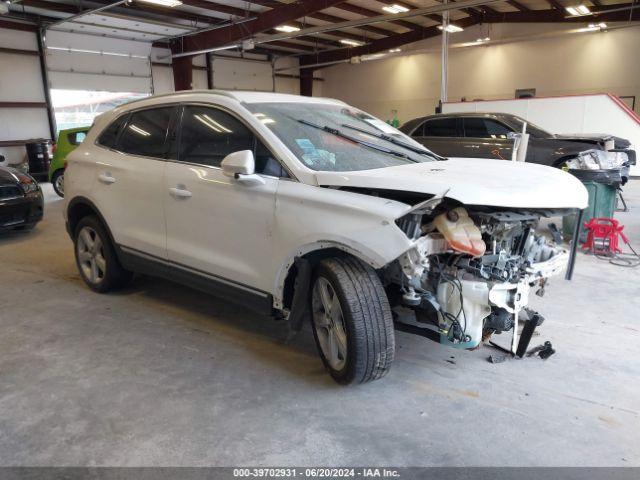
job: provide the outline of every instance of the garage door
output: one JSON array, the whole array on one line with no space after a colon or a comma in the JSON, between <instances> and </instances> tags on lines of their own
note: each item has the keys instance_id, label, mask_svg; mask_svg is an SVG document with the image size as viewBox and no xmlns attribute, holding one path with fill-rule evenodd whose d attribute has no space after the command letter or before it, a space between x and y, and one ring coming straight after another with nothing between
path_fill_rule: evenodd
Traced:
<instances>
[{"instance_id":1,"label":"garage door","mask_svg":"<svg viewBox=\"0 0 640 480\"><path fill-rule=\"evenodd\" d=\"M51 88L56 89L150 93L152 88L149 59L151 44L147 42L112 39L88 35L49 31L46 38L47 52L47 59Z\"/></svg>"},{"instance_id":2,"label":"garage door","mask_svg":"<svg viewBox=\"0 0 640 480\"><path fill-rule=\"evenodd\" d=\"M273 91L273 84L272 67L270 62L214 58L212 62L213 78L213 82L214 88L222 89L239 90Z\"/></svg>"}]
</instances>

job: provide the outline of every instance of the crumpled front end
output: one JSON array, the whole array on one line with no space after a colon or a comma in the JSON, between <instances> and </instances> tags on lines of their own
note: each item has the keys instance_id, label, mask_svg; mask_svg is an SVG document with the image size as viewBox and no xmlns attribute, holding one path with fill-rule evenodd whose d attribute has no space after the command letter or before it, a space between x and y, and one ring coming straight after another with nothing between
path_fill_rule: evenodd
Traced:
<instances>
[{"instance_id":1,"label":"crumpled front end","mask_svg":"<svg viewBox=\"0 0 640 480\"><path fill-rule=\"evenodd\" d=\"M430 337L457 348L474 348L495 333L513 331L511 349L515 354L519 322L529 320L534 314L539 321L541 316L527 307L531 293L543 295L548 279L559 274L566 268L571 253L534 231L540 218L567 212L551 210L511 210L492 207L466 207L446 200L419 211L414 212L396 221L399 227L415 240L414 246L386 268L385 277L390 298L397 311L413 310L414 315L397 315L397 321L431 333Z\"/></svg>"}]
</instances>

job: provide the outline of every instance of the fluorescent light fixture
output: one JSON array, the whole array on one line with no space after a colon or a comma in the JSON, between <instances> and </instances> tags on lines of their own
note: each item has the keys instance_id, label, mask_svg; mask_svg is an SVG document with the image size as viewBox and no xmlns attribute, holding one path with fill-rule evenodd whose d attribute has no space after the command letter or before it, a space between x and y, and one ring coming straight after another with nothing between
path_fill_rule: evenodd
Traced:
<instances>
[{"instance_id":1,"label":"fluorescent light fixture","mask_svg":"<svg viewBox=\"0 0 640 480\"><path fill-rule=\"evenodd\" d=\"M361 42L349 39L341 39L340 42L341 43L345 45L356 47L362 46L364 44Z\"/></svg>"},{"instance_id":2,"label":"fluorescent light fixture","mask_svg":"<svg viewBox=\"0 0 640 480\"><path fill-rule=\"evenodd\" d=\"M565 7L566 11L572 16L582 16L587 15L591 13L589 8L585 5L584 4L580 4L580 5Z\"/></svg>"},{"instance_id":3,"label":"fluorescent light fixture","mask_svg":"<svg viewBox=\"0 0 640 480\"><path fill-rule=\"evenodd\" d=\"M181 5L183 2L180 0L138 0L147 3L152 4L169 7L175 7Z\"/></svg>"},{"instance_id":4,"label":"fluorescent light fixture","mask_svg":"<svg viewBox=\"0 0 640 480\"><path fill-rule=\"evenodd\" d=\"M453 24L449 24L446 28L447 32L452 33L460 32L464 30L463 28ZM445 31L445 27L443 25L439 25L438 27L441 31Z\"/></svg>"},{"instance_id":5,"label":"fluorescent light fixture","mask_svg":"<svg viewBox=\"0 0 640 480\"><path fill-rule=\"evenodd\" d=\"M379 59L384 57L387 55L384 53L377 53L373 54L363 55L361 58L362 61L366 61Z\"/></svg>"},{"instance_id":6,"label":"fluorescent light fixture","mask_svg":"<svg viewBox=\"0 0 640 480\"><path fill-rule=\"evenodd\" d=\"M389 50L388 49L388 53L398 53L402 51L402 49L400 48L394 48Z\"/></svg>"},{"instance_id":7,"label":"fluorescent light fixture","mask_svg":"<svg viewBox=\"0 0 640 480\"><path fill-rule=\"evenodd\" d=\"M280 26L275 27L275 30L286 33L291 33L299 31L301 29L295 26L287 25L282 25Z\"/></svg>"},{"instance_id":8,"label":"fluorescent light fixture","mask_svg":"<svg viewBox=\"0 0 640 480\"><path fill-rule=\"evenodd\" d=\"M382 8L383 11L393 14L402 13L409 11L409 8L396 4L391 4L393 5L388 5Z\"/></svg>"}]
</instances>

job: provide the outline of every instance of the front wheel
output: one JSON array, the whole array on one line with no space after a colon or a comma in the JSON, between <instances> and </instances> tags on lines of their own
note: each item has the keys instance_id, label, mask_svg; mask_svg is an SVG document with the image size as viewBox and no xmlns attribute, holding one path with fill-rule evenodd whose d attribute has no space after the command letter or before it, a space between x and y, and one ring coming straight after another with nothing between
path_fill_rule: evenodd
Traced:
<instances>
[{"instance_id":1,"label":"front wheel","mask_svg":"<svg viewBox=\"0 0 640 480\"><path fill-rule=\"evenodd\" d=\"M51 180L54 190L60 197L64 197L64 170L57 170L53 175Z\"/></svg>"},{"instance_id":2,"label":"front wheel","mask_svg":"<svg viewBox=\"0 0 640 480\"><path fill-rule=\"evenodd\" d=\"M367 265L354 257L336 257L322 260L315 270L311 296L312 319L314 335L322 361L332 377L340 384L363 383L380 378L387 373L394 359L395 347L395 339L391 312L386 293L375 271Z\"/></svg>"}]
</instances>

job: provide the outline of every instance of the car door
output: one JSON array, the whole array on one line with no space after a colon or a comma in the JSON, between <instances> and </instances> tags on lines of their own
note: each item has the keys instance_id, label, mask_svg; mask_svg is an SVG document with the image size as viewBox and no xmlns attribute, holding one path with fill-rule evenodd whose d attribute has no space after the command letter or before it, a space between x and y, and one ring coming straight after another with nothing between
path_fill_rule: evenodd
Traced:
<instances>
[{"instance_id":1,"label":"car door","mask_svg":"<svg viewBox=\"0 0 640 480\"><path fill-rule=\"evenodd\" d=\"M167 232L167 248L169 260L177 267L210 276L242 288L247 287L270 292L273 281L263 273L271 270L272 240L276 192L279 177L286 174L278 161L273 158L251 129L237 116L222 108L208 105L184 105L181 114L181 122L176 150L167 165L164 198ZM243 185L223 174L219 164L229 153L251 149L256 156L256 173L261 173L265 184L253 186Z\"/></svg>"},{"instance_id":2,"label":"car door","mask_svg":"<svg viewBox=\"0 0 640 480\"><path fill-rule=\"evenodd\" d=\"M463 157L489 158L511 160L513 145L513 140L508 138L511 129L502 123L490 118L478 117L463 117L462 120L464 135L462 142L462 146L465 153Z\"/></svg>"},{"instance_id":3,"label":"car door","mask_svg":"<svg viewBox=\"0 0 640 480\"><path fill-rule=\"evenodd\" d=\"M98 208L105 219L117 243L122 247L154 256L166 259L166 232L163 205L165 186L164 178L165 164L169 144L167 137L170 125L177 113L177 106L166 106L138 110L119 118L106 128L98 140L98 145L104 146L99 151L95 167L96 180L93 196Z\"/></svg>"},{"instance_id":4,"label":"car door","mask_svg":"<svg viewBox=\"0 0 640 480\"><path fill-rule=\"evenodd\" d=\"M427 120L412 133L413 138L433 152L446 157L453 156L461 156L460 144L461 134L458 119L454 117L443 117L441 118L433 118Z\"/></svg>"}]
</instances>

